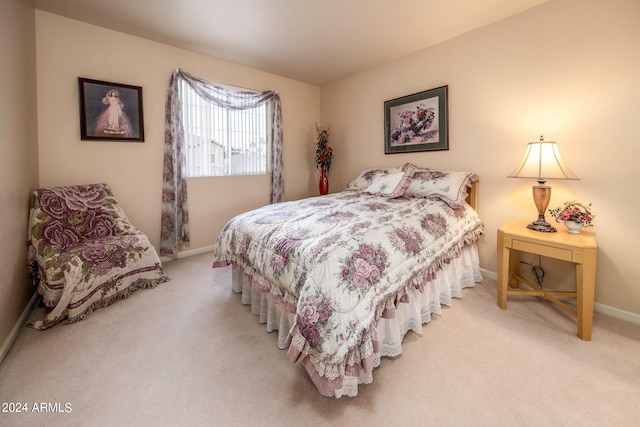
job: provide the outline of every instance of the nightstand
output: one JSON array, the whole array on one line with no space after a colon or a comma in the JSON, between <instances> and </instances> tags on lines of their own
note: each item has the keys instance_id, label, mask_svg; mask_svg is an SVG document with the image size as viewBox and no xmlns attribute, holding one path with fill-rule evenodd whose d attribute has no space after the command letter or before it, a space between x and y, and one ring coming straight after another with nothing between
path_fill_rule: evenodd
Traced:
<instances>
[{"instance_id":1,"label":"nightstand","mask_svg":"<svg viewBox=\"0 0 640 427\"><path fill-rule=\"evenodd\" d=\"M506 223L498 229L497 249L498 253L497 290L497 303L500 308L507 309L507 296L523 295L543 297L555 304L577 319L577 336L586 341L591 341L594 302L597 246L595 233L583 229L579 235L569 234L564 227L559 227L556 233L537 232L527 228L528 221L514 220ZM519 274L520 252L525 252L566 261L575 264L576 278L576 292L557 291L541 289ZM556 297L572 297L576 299L576 309ZM520 282L530 289L519 289Z\"/></svg>"}]
</instances>

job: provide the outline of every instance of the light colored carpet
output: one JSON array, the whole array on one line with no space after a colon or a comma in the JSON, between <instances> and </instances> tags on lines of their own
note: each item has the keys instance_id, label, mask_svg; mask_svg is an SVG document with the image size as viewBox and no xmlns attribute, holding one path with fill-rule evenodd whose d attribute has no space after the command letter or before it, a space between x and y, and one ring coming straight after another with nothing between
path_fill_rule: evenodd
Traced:
<instances>
[{"instance_id":1,"label":"light colored carpet","mask_svg":"<svg viewBox=\"0 0 640 427\"><path fill-rule=\"evenodd\" d=\"M71 325L59 325L43 332L25 328L0 368L0 401L4 403L27 403L28 413L0 413L1 426L268 426L363 425L512 426L627 426L640 424L640 327L596 313L592 342L582 342L575 334L575 321L551 305L539 299L510 299L507 311L497 308L495 282L488 280L468 290L426 328L422 336L405 336L403 354L392 360L386 358L374 372L374 384L361 386L358 397L335 399L320 396L302 368L289 362L284 351L276 349L276 333L270 335L230 289L230 269L212 269L209 253L165 263L166 271L173 280L151 290L140 290L126 300L94 312L87 320ZM56 413L33 412L33 405L43 402Z\"/></svg>"}]
</instances>

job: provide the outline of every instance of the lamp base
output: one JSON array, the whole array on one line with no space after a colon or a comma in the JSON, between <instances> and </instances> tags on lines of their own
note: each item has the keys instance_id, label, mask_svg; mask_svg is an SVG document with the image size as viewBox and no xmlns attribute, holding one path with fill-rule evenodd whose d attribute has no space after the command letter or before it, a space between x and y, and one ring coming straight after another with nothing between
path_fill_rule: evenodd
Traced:
<instances>
[{"instance_id":1,"label":"lamp base","mask_svg":"<svg viewBox=\"0 0 640 427\"><path fill-rule=\"evenodd\" d=\"M551 195L551 187L546 185L544 179L540 178L538 181L538 185L533 186L533 194L534 202L538 211L538 218L526 227L529 229L540 232L557 232L556 228L547 222L545 216L545 212L549 203Z\"/></svg>"},{"instance_id":2,"label":"lamp base","mask_svg":"<svg viewBox=\"0 0 640 427\"><path fill-rule=\"evenodd\" d=\"M542 232L557 232L557 229L550 224L545 220L544 216L540 216L537 220L527 225L527 228L535 231Z\"/></svg>"}]
</instances>

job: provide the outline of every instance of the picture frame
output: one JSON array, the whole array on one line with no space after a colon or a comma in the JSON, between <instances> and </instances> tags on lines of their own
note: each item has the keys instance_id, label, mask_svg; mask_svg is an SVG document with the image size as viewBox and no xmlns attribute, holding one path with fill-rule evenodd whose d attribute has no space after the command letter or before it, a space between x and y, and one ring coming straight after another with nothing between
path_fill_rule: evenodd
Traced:
<instances>
[{"instance_id":1,"label":"picture frame","mask_svg":"<svg viewBox=\"0 0 640 427\"><path fill-rule=\"evenodd\" d=\"M78 77L79 92L80 122L81 140L125 141L134 142L144 142L143 104L142 93L142 87Z\"/></svg>"},{"instance_id":2,"label":"picture frame","mask_svg":"<svg viewBox=\"0 0 640 427\"><path fill-rule=\"evenodd\" d=\"M448 85L439 87L384 102L385 132L385 154L389 154L428 151L449 150L448 131Z\"/></svg>"}]
</instances>

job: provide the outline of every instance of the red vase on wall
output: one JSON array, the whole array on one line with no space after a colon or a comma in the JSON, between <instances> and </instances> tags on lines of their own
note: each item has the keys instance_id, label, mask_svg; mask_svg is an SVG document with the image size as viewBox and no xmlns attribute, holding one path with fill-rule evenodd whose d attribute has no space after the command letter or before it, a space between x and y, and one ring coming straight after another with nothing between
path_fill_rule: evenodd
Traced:
<instances>
[{"instance_id":1,"label":"red vase on wall","mask_svg":"<svg viewBox=\"0 0 640 427\"><path fill-rule=\"evenodd\" d=\"M329 184L326 169L327 168L323 167L321 169L321 174L319 184L319 189L320 195L324 195L328 194L329 186Z\"/></svg>"}]
</instances>

